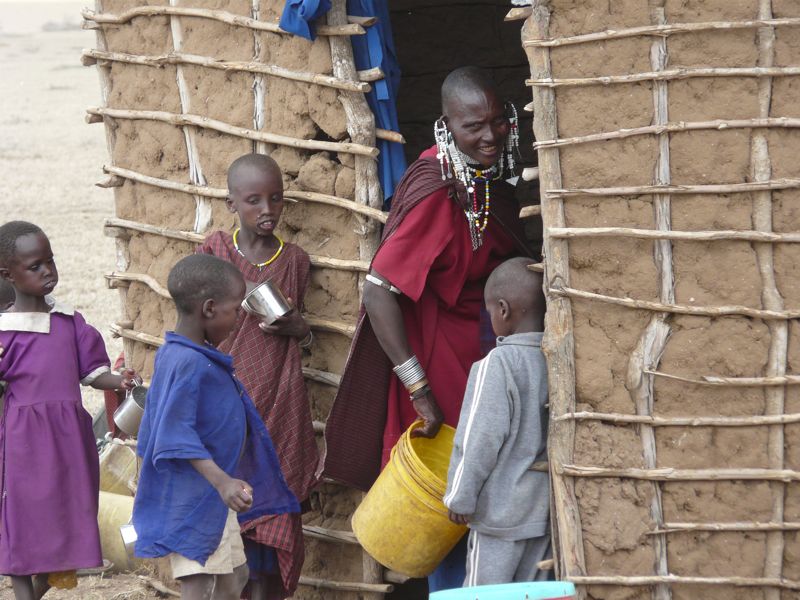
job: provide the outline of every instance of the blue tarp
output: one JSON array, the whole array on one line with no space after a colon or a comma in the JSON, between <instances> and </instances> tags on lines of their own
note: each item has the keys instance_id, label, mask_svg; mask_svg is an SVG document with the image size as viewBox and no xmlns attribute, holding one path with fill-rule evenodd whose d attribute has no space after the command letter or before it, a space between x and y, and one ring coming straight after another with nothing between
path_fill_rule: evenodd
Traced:
<instances>
[{"instance_id":1,"label":"blue tarp","mask_svg":"<svg viewBox=\"0 0 800 600\"><path fill-rule=\"evenodd\" d=\"M366 35L350 36L357 70L364 70L379 67L385 75L384 79L372 83L372 91L366 96L369 105L376 118L376 127L399 132L396 103L400 79L400 69L395 53L387 0L347 0L348 15L377 17L379 22L366 29ZM313 25L310 21L320 16L330 8L330 0L287 0L280 24L284 30L313 40ZM406 168L403 145L385 140L376 140L380 152L378 162L380 181L388 209L388 201Z\"/></svg>"}]
</instances>

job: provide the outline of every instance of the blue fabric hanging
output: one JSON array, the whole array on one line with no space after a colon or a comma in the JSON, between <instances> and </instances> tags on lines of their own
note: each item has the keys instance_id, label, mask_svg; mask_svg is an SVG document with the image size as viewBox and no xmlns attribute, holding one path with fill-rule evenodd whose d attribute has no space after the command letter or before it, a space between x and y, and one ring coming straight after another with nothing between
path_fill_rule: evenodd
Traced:
<instances>
[{"instance_id":1,"label":"blue fabric hanging","mask_svg":"<svg viewBox=\"0 0 800 600\"><path fill-rule=\"evenodd\" d=\"M329 11L331 7L331 0L287 0L279 23L281 29L310 40L315 39L315 31L313 21Z\"/></svg>"},{"instance_id":2,"label":"blue fabric hanging","mask_svg":"<svg viewBox=\"0 0 800 600\"><path fill-rule=\"evenodd\" d=\"M367 28L364 36L350 36L357 70L366 70L379 66L386 78L372 83L372 91L366 96L369 105L376 118L376 127L394 131L399 131L396 102L400 79L400 70L394 47L388 4L386 0L347 0L347 11L349 15L362 16L374 16L378 18L377 23ZM377 139L377 145L380 151L378 161L380 182L386 199L385 206L388 210L390 198L407 167L402 144Z\"/></svg>"}]
</instances>

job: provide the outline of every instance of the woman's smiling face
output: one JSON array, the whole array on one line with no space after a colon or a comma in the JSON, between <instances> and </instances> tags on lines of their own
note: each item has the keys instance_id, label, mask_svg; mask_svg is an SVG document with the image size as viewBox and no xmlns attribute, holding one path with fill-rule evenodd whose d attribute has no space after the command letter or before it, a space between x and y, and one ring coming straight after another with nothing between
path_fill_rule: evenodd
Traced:
<instances>
[{"instance_id":1,"label":"woman's smiling face","mask_svg":"<svg viewBox=\"0 0 800 600\"><path fill-rule=\"evenodd\" d=\"M445 108L445 118L457 146L461 151L487 169L497 163L502 155L510 129L510 123L505 111L504 104L499 100L494 92L474 88L463 92L457 97L450 100Z\"/></svg>"}]
</instances>

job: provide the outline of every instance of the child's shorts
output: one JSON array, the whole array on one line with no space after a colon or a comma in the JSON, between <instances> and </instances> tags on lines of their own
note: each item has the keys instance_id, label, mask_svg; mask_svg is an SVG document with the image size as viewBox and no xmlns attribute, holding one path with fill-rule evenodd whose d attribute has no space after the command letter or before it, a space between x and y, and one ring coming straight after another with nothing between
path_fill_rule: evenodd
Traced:
<instances>
[{"instance_id":1,"label":"child's shorts","mask_svg":"<svg viewBox=\"0 0 800 600\"><path fill-rule=\"evenodd\" d=\"M175 552L169 555L173 576L176 579L187 576L200 574L217 575L231 574L238 567L246 563L244 548L236 511L229 510L222 537L219 546L208 558L204 566Z\"/></svg>"}]
</instances>

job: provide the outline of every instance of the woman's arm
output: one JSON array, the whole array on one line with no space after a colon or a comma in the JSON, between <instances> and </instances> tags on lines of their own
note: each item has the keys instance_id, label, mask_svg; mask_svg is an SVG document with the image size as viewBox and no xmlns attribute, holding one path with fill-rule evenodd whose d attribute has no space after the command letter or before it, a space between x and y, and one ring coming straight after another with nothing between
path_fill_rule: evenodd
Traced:
<instances>
[{"instance_id":1,"label":"woman's arm","mask_svg":"<svg viewBox=\"0 0 800 600\"><path fill-rule=\"evenodd\" d=\"M374 332L382 348L393 365L401 365L413 356L409 346L402 314L396 294L384 288L365 281L363 293L363 301ZM414 408L424 423L423 427L415 430L412 435L431 438L436 436L443 422L443 415L431 391L413 402ZM377 272L372 269L371 274L381 280L387 280Z\"/></svg>"}]
</instances>

